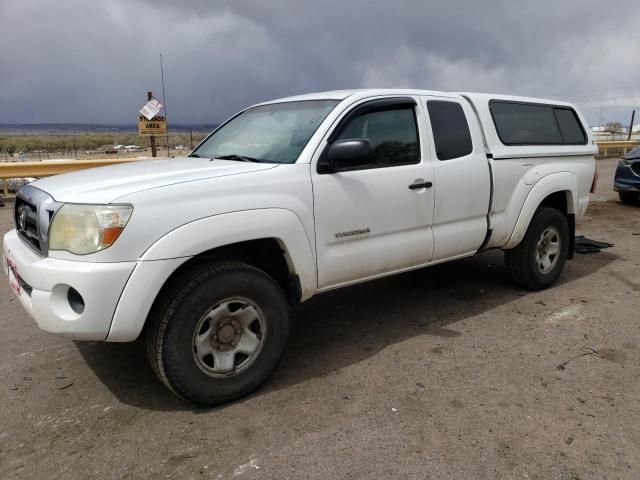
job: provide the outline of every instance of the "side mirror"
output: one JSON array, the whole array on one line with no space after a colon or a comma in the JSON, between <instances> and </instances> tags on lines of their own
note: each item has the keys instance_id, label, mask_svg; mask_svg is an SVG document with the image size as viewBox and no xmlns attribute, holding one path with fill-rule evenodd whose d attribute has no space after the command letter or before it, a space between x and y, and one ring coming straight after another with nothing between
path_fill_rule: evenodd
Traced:
<instances>
[{"instance_id":1,"label":"side mirror","mask_svg":"<svg viewBox=\"0 0 640 480\"><path fill-rule=\"evenodd\" d=\"M339 140L330 145L326 156L326 160L328 164L333 171L340 171L366 167L372 163L373 153L368 139L346 139Z\"/></svg>"}]
</instances>

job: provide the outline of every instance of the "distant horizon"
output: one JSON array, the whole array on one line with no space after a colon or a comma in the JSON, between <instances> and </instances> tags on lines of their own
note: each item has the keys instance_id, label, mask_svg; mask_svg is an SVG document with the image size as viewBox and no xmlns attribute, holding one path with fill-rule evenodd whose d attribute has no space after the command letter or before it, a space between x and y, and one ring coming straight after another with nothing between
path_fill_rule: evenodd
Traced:
<instances>
[{"instance_id":1,"label":"distant horizon","mask_svg":"<svg viewBox=\"0 0 640 480\"><path fill-rule=\"evenodd\" d=\"M9 135L50 134L54 135L96 133L137 133L138 128L136 123L91 123L75 122L71 123L67 122L42 122L38 123L0 123L0 135ZM173 124L169 123L169 133L196 131L197 132L210 131L218 127L219 123L204 124L198 123L189 124L187 123L179 123Z\"/></svg>"},{"instance_id":2,"label":"distant horizon","mask_svg":"<svg viewBox=\"0 0 640 480\"><path fill-rule=\"evenodd\" d=\"M36 122L32 123L26 122L0 122L0 127L11 126L45 126L49 125L88 126L94 126L117 127L119 126L136 127L136 122L129 123L119 122L108 123L94 122ZM210 123L178 123L172 124L179 127L208 126L216 126L220 124L219 122L214 122Z\"/></svg>"}]
</instances>

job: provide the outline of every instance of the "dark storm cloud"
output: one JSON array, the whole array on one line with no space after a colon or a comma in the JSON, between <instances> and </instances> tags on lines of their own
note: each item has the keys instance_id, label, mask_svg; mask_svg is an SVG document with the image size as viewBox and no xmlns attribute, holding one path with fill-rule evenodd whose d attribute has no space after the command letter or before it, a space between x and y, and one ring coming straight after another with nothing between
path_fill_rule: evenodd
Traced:
<instances>
[{"instance_id":1,"label":"dark storm cloud","mask_svg":"<svg viewBox=\"0 0 640 480\"><path fill-rule=\"evenodd\" d=\"M574 101L584 109L592 123L597 123L601 105L608 119L624 115L640 104L640 14L632 0L609 5L596 1L454 1L438 2L374 0L305 2L290 0L213 2L206 0L165 1L113 0L107 2L14 0L0 0L0 122L131 122L148 89L160 93L158 53L164 52L169 114L173 122L216 122L246 105L271 98L316 90L361 87L413 87L433 89L487 91L559 98Z\"/></svg>"}]
</instances>

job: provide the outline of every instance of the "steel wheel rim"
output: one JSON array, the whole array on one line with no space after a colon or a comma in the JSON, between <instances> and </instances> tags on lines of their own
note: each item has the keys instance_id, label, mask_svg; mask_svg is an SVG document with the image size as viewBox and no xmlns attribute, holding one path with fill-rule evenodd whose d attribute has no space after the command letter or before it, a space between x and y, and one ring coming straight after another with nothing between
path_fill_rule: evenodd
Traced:
<instances>
[{"instance_id":1,"label":"steel wheel rim","mask_svg":"<svg viewBox=\"0 0 640 480\"><path fill-rule=\"evenodd\" d=\"M541 273L546 274L553 270L557 263L560 256L562 242L559 231L554 227L549 226L543 231L536 245L535 254L536 266Z\"/></svg>"},{"instance_id":2,"label":"steel wheel rim","mask_svg":"<svg viewBox=\"0 0 640 480\"><path fill-rule=\"evenodd\" d=\"M258 356L262 349L266 338L266 323L262 311L249 299L241 297L234 297L222 300L206 311L198 322L194 331L192 344L193 356L196 363L203 372L213 377L226 377L235 376L250 366Z\"/></svg>"}]
</instances>

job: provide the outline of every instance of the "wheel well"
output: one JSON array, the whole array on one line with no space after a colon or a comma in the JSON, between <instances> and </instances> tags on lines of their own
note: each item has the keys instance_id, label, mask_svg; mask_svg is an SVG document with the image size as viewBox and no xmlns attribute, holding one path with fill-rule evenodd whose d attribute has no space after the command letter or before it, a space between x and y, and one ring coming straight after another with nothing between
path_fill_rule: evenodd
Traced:
<instances>
[{"instance_id":1,"label":"wheel well","mask_svg":"<svg viewBox=\"0 0 640 480\"><path fill-rule=\"evenodd\" d=\"M568 211L567 192L561 191L553 193L548 196L541 202L540 207L548 207L553 208L562 212L565 216L569 213Z\"/></svg>"},{"instance_id":2,"label":"wheel well","mask_svg":"<svg viewBox=\"0 0 640 480\"><path fill-rule=\"evenodd\" d=\"M263 271L272 277L284 291L291 304L299 303L301 296L301 290L299 278L289 266L286 256L286 252L275 238L265 238L236 243L215 248L201 253L193 257L176 269L167 280L160 291L154 304L160 299L167 297L168 292L180 278L189 271L199 267L207 262L218 261L234 261L249 264Z\"/></svg>"}]
</instances>

